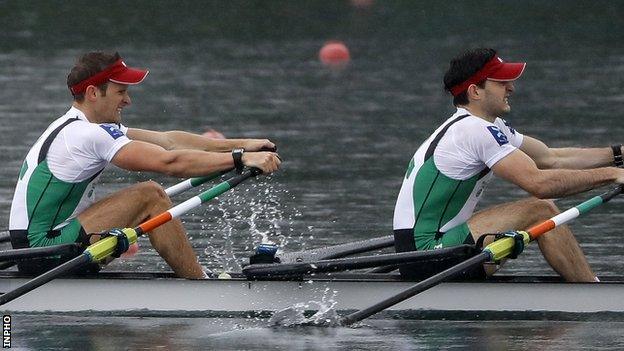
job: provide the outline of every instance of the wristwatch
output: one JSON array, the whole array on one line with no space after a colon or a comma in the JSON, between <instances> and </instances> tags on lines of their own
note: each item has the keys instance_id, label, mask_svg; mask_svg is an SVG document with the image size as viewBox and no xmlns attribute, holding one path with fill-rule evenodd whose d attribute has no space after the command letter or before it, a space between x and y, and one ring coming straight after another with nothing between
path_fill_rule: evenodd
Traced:
<instances>
[{"instance_id":1,"label":"wristwatch","mask_svg":"<svg viewBox=\"0 0 624 351\"><path fill-rule=\"evenodd\" d=\"M244 149L242 148L232 149L232 156L234 161L234 165L237 173L242 173L244 166L243 162L242 161L242 157L244 153Z\"/></svg>"},{"instance_id":2,"label":"wristwatch","mask_svg":"<svg viewBox=\"0 0 624 351\"><path fill-rule=\"evenodd\" d=\"M621 150L622 146L621 144L617 144L611 146L613 152L614 160L614 166L622 168L624 165L624 161L623 159Z\"/></svg>"}]
</instances>

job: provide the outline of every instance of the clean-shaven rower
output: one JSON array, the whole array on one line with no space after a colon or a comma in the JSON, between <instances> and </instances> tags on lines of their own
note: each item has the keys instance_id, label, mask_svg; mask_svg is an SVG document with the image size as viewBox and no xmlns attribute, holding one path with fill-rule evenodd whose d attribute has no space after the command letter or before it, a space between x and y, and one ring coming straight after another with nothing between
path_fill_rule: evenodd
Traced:
<instances>
[{"instance_id":1,"label":"clean-shaven rower","mask_svg":"<svg viewBox=\"0 0 624 351\"><path fill-rule=\"evenodd\" d=\"M73 103L69 111L52 123L30 149L20 170L10 214L10 231L13 248L39 247L77 242L86 247L100 239L100 235L88 235L114 228L133 227L171 207L171 202L161 187L155 182L145 182L119 191L100 200L95 200L94 185L99 175L109 163L131 171L151 171L179 177L201 176L245 165L259 168L265 173L275 172L281 163L276 153L257 151L263 148L275 148L274 144L266 139L239 139L217 140L179 131L161 132L129 128L121 124L122 110L132 103L127 88L144 80L149 71L128 67L117 53L90 52L80 57L68 75L67 84L73 96ZM184 228L177 218L148 233L151 244L179 276L189 278L201 278L205 275L186 236ZM21 271L39 273L54 267L68 258L61 257L20 262L18 266Z\"/></svg>"},{"instance_id":2,"label":"clean-shaven rower","mask_svg":"<svg viewBox=\"0 0 624 351\"><path fill-rule=\"evenodd\" d=\"M510 112L509 98L514 90L514 81L520 77L526 64L504 62L493 49L476 49L464 53L452 60L444 78L445 89L452 94L457 111L437 129L418 149L410 162L396 203L393 222L396 251L428 250L474 242L481 234L526 229L558 213L557 207L550 199L571 195L613 182L624 183L624 170L614 167L622 165L621 145L604 148L551 148L541 141L518 132L500 117ZM548 263L567 281L595 281L596 278L575 238L567 226L562 226L538 238L539 246ZM519 186L535 197L499 205L474 213L475 208L492 173ZM404 266L400 272L409 278L412 268Z\"/></svg>"}]
</instances>

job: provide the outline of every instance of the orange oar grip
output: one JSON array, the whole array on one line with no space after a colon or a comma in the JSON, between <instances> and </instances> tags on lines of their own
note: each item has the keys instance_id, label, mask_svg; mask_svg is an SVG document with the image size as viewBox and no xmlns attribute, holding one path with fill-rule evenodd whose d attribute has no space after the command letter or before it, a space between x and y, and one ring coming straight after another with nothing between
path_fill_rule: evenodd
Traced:
<instances>
[{"instance_id":1,"label":"orange oar grip","mask_svg":"<svg viewBox=\"0 0 624 351\"><path fill-rule=\"evenodd\" d=\"M555 228L556 226L555 222L551 220L547 220L547 221L541 223L527 230L532 240L534 240L541 235Z\"/></svg>"},{"instance_id":2,"label":"orange oar grip","mask_svg":"<svg viewBox=\"0 0 624 351\"><path fill-rule=\"evenodd\" d=\"M143 233L147 233L149 232L172 219L172 215L168 212L164 212L157 216L153 218L152 218L138 226Z\"/></svg>"}]
</instances>

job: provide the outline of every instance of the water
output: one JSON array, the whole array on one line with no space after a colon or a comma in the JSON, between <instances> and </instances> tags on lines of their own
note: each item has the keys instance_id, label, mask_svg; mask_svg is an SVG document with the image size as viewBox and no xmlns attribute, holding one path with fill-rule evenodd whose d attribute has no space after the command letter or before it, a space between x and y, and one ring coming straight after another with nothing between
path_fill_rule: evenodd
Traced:
<instances>
[{"instance_id":1,"label":"water","mask_svg":"<svg viewBox=\"0 0 624 351\"><path fill-rule=\"evenodd\" d=\"M24 154L50 121L65 112L71 102L64 83L69 66L80 53L94 49L117 49L129 64L152 70L145 83L130 89L134 105L123 112L126 126L201 132L210 126L230 137L269 137L278 144L284 169L273 176L250 181L183 217L192 243L203 264L214 269L237 269L258 243L268 239L293 251L390 234L393 206L408 160L425 136L453 112L449 97L442 92L441 78L450 58L461 50L477 45L494 46L506 60L525 60L529 63L512 99L513 112L508 118L520 132L538 137L552 146L603 146L622 141L621 111L624 64L622 6L619 2L529 1L507 2L489 1L440 4L403 1L375 3L371 9L353 7L348 1L198 2L156 2L152 1L116 2L85 8L83 2L0 2L0 80L4 86L0 95L0 160L0 223L7 223L15 179ZM32 349L69 349L87 335L105 335L90 348L148 348L152 346L175 349L253 349L258 340L271 339L276 349L336 349L345 348L376 349L378 344L398 348L562 348L618 345L621 324L523 322L519 323L483 322L472 323L375 320L361 329L268 329L265 320L235 320L83 319L16 316L14 345ZM571 224L597 276L623 275L620 209L624 201L618 198ZM347 69L338 73L322 67L315 54L327 39L343 39L350 48L353 60ZM179 180L147 173L129 174L113 167L102 176L101 195L151 178L166 186ZM521 259L508 264L503 272L510 274L553 274L534 245L527 248ZM111 268L158 270L168 269L144 240L141 251L133 260L114 263ZM488 189L482 206L518 199L526 195L523 191L496 180ZM161 324L181 334L160 333L163 342L151 346L143 330ZM575 205L599 190L557 202L563 208Z\"/></svg>"},{"instance_id":2,"label":"water","mask_svg":"<svg viewBox=\"0 0 624 351\"><path fill-rule=\"evenodd\" d=\"M251 319L147 318L125 318L50 316L20 316L13 319L14 326L20 326L19 331L12 334L13 340L20 340L32 350L72 350L79 344L81 350L272 350L456 350L464 349L495 350L612 350L621 348L624 337L621 331L624 326L621 322L615 323L596 322L592 323L544 321L527 322L507 321L443 321L387 320L373 319L356 328L283 327L277 328L266 327L265 321ZM37 330L33 335L30 330Z\"/></svg>"}]
</instances>

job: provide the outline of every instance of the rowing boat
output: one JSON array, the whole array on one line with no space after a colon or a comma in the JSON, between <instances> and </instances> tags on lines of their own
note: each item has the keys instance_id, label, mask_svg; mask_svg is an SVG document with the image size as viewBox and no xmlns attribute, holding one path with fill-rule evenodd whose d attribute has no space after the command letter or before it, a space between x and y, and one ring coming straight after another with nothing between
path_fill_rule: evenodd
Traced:
<instances>
[{"instance_id":1,"label":"rowing boat","mask_svg":"<svg viewBox=\"0 0 624 351\"><path fill-rule=\"evenodd\" d=\"M240 274L232 273L232 279L187 280L176 278L170 273L102 272L95 275L72 276L55 280L24 296L8 303L4 307L6 312L94 313L120 315L155 315L234 316L270 313L297 305L302 306L309 305L309 310L315 310L321 305L343 311L360 309L409 287L413 282L400 281L398 274L344 273L308 276L295 280L248 280ZM479 317L494 314L528 318L551 316L572 316L584 318L603 314L616 315L624 319L624 279L614 278L598 283L565 283L556 277L535 277L501 276L482 281L459 281L443 283L415 297L392 307L389 312L420 316L435 315L450 318L454 315ZM27 278L15 272L0 272L0 292L8 291L26 282Z\"/></svg>"},{"instance_id":2,"label":"rowing boat","mask_svg":"<svg viewBox=\"0 0 624 351\"><path fill-rule=\"evenodd\" d=\"M97 274L66 277L67 273L89 262L96 262L111 255L117 245L117 237L108 237L88 247L77 257L31 280L14 272L0 272L0 299L7 312L77 312L119 314L225 315L256 314L276 312L289 308L308 310L358 311L340 319L340 325L348 325L383 311L422 315L460 313L460 318L465 318L466 313L478 316L506 313L521 318L528 315L545 317L596 316L604 320L605 315L624 319L624 279L615 278L599 283L565 283L554 277L496 277L483 280L452 280L471 272L485 262L496 262L519 253L525 245L547 231L565 223L609 200L624 190L620 185L527 230L507 233L482 249L468 245L430 250L347 258L342 257L392 246L393 239L389 236L277 256L277 246L261 244L242 273L232 273L228 279L183 280L170 274L152 273L102 272ZM160 225L181 212L180 206L194 206L227 190L255 174L248 171L199 195L199 201L187 201L162 214L167 220L151 219L135 229L123 228L130 242L136 241L137 232L148 232L152 225ZM442 270L418 283L401 280L399 275L391 273L397 265L419 262L419 267L436 267ZM40 253L38 249L10 250L3 259L22 259ZM375 267L366 273L336 273L345 270L356 270ZM455 263L449 268L444 267L449 261L459 258L461 263ZM59 250L66 250L68 245L57 245Z\"/></svg>"}]
</instances>

